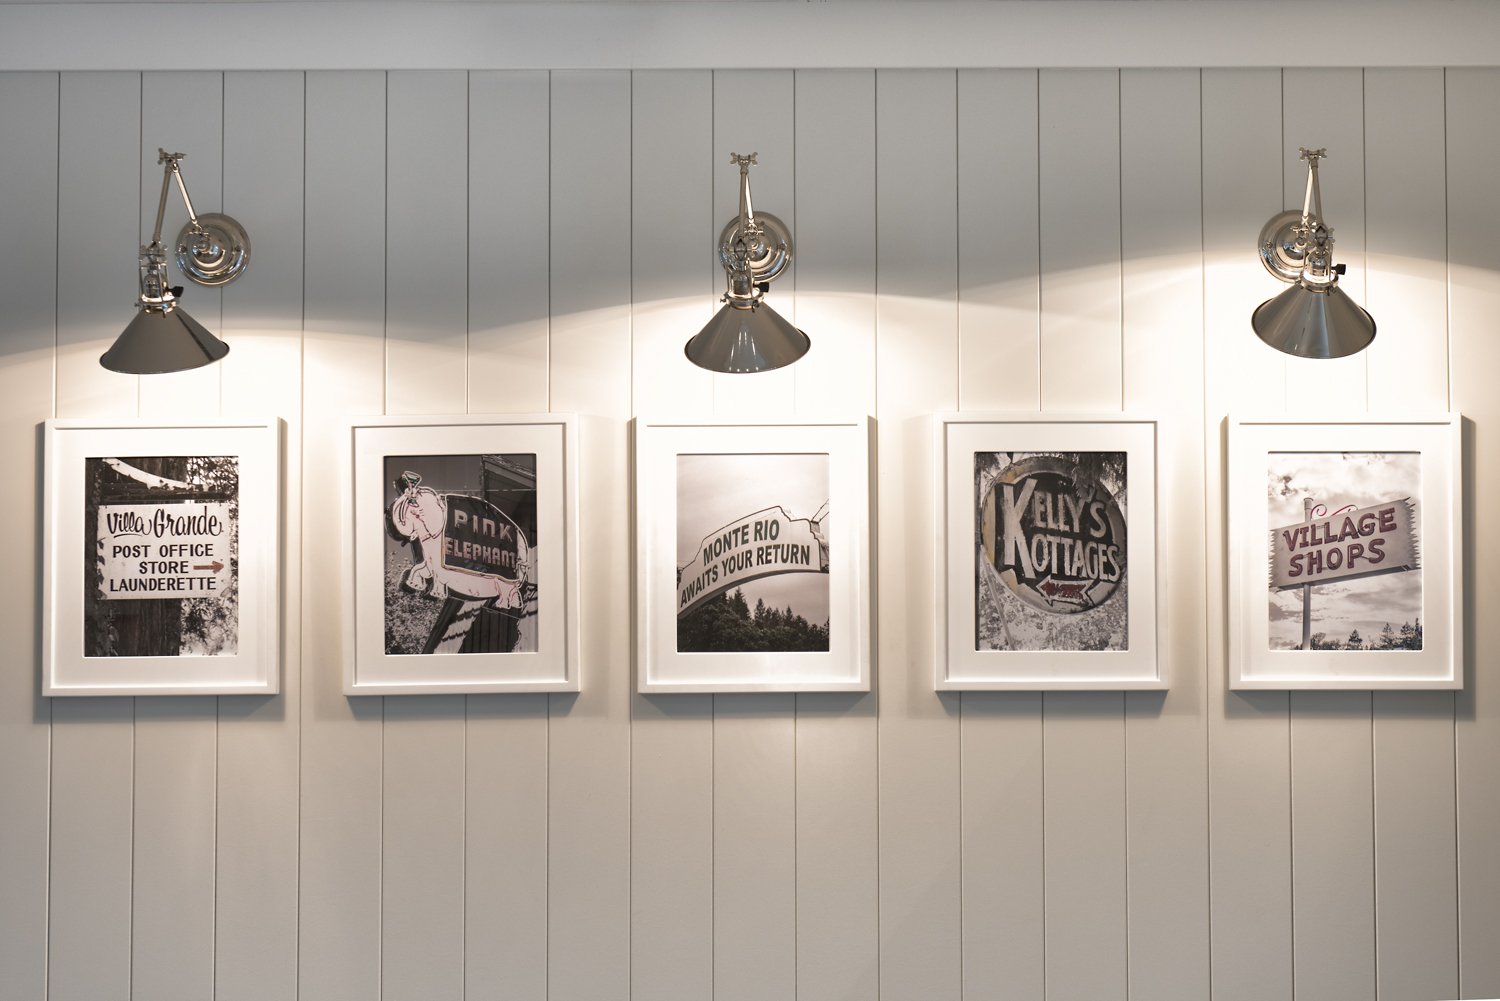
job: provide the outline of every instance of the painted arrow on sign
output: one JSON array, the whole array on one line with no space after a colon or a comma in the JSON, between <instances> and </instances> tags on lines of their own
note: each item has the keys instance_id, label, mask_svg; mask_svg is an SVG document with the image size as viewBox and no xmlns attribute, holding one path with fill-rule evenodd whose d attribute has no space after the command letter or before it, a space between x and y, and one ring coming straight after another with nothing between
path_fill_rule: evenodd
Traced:
<instances>
[{"instance_id":1,"label":"painted arrow on sign","mask_svg":"<svg viewBox=\"0 0 1500 1001\"><path fill-rule=\"evenodd\" d=\"M216 574L222 570L225 565L219 561L216 560L209 564L193 564L193 570L210 570Z\"/></svg>"}]
</instances>

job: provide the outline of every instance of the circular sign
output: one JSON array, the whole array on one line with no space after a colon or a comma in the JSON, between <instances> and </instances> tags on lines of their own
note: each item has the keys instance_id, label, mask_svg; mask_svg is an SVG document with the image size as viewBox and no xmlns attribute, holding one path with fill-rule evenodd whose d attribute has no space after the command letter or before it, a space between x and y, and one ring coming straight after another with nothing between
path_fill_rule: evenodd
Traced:
<instances>
[{"instance_id":1,"label":"circular sign","mask_svg":"<svg viewBox=\"0 0 1500 1001\"><path fill-rule=\"evenodd\" d=\"M982 498L980 529L985 557L1010 591L1029 605L1051 613L1074 614L1094 609L1116 592L1124 578L1126 565L1125 522L1117 499L1098 477L1087 472L1078 462L1062 456L1029 456L1004 467Z\"/></svg>"}]
</instances>

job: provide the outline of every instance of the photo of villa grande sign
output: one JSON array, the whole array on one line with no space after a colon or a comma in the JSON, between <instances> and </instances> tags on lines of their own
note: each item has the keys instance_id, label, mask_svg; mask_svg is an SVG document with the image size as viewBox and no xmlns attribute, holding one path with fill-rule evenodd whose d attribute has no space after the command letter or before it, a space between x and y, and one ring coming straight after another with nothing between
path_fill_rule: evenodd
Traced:
<instances>
[{"instance_id":1,"label":"photo of villa grande sign","mask_svg":"<svg viewBox=\"0 0 1500 1001\"><path fill-rule=\"evenodd\" d=\"M280 421L144 422L105 425L83 421L50 421L46 427L45 659L44 692L49 695L260 694L276 692L279 678Z\"/></svg>"},{"instance_id":2,"label":"photo of villa grande sign","mask_svg":"<svg viewBox=\"0 0 1500 1001\"><path fill-rule=\"evenodd\" d=\"M1461 684L1460 637L1455 618L1460 587L1457 417L1424 420L1296 422L1282 419L1242 420L1230 424L1230 683L1241 688L1453 688Z\"/></svg>"}]
</instances>

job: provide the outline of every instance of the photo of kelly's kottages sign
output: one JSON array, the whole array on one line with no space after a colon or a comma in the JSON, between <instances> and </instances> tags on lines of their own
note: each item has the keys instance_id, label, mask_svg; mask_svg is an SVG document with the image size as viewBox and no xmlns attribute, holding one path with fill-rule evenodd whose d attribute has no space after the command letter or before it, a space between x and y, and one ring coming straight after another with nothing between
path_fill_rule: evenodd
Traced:
<instances>
[{"instance_id":1,"label":"photo of kelly's kottages sign","mask_svg":"<svg viewBox=\"0 0 1500 1001\"><path fill-rule=\"evenodd\" d=\"M1127 467L1125 452L1013 453L976 452L976 650L1117 650L1128 648L1126 588L1127 549L1124 510Z\"/></svg>"},{"instance_id":2,"label":"photo of kelly's kottages sign","mask_svg":"<svg viewBox=\"0 0 1500 1001\"><path fill-rule=\"evenodd\" d=\"M85 465L87 560L84 611L86 656L145 656L234 655L238 647L238 578L239 468L236 456L89 457Z\"/></svg>"},{"instance_id":3,"label":"photo of kelly's kottages sign","mask_svg":"<svg viewBox=\"0 0 1500 1001\"><path fill-rule=\"evenodd\" d=\"M385 459L389 486L386 514L389 541L386 554L386 653L406 654L523 652L536 650L537 580L534 540L536 515L535 454L442 456L390 456Z\"/></svg>"},{"instance_id":4,"label":"photo of kelly's kottages sign","mask_svg":"<svg viewBox=\"0 0 1500 1001\"><path fill-rule=\"evenodd\" d=\"M688 615L706 601L733 588L764 577L785 573L828 572L828 545L811 518L794 519L779 505L740 518L716 531L702 541L698 551L678 572L678 616Z\"/></svg>"},{"instance_id":5,"label":"photo of kelly's kottages sign","mask_svg":"<svg viewBox=\"0 0 1500 1001\"><path fill-rule=\"evenodd\" d=\"M1418 550L1414 527L1414 508L1411 499L1404 497L1370 506L1339 512L1332 516L1315 517L1302 523L1285 526L1271 530L1271 587L1278 590L1357 579L1418 569Z\"/></svg>"}]
</instances>

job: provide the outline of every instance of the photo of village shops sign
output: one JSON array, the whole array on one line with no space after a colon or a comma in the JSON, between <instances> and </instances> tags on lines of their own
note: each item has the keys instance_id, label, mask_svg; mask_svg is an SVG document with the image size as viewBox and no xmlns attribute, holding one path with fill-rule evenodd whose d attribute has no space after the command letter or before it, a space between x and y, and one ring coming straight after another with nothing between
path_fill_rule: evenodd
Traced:
<instances>
[{"instance_id":1,"label":"photo of village shops sign","mask_svg":"<svg viewBox=\"0 0 1500 1001\"><path fill-rule=\"evenodd\" d=\"M828 573L828 545L822 531L822 522L792 518L779 504L736 520L705 537L692 557L678 569L677 612L679 618L690 613L710 599L748 582L773 575L791 573Z\"/></svg>"},{"instance_id":2,"label":"photo of village shops sign","mask_svg":"<svg viewBox=\"0 0 1500 1001\"><path fill-rule=\"evenodd\" d=\"M1271 533L1270 587L1274 590L1286 590L1303 586L1351 580L1418 569L1418 556L1411 499L1401 498L1273 529Z\"/></svg>"}]
</instances>

